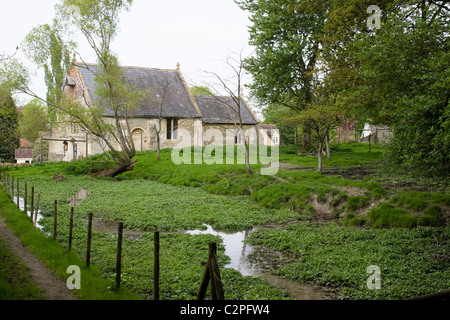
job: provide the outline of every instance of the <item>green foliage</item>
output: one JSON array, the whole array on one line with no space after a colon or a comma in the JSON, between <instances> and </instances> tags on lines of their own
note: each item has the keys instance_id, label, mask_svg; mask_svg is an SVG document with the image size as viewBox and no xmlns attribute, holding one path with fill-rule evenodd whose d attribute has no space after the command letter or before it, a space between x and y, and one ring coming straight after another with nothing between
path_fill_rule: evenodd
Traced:
<instances>
[{"instance_id":1,"label":"green foliage","mask_svg":"<svg viewBox=\"0 0 450 320\"><path fill-rule=\"evenodd\" d=\"M386 203L382 203L378 208L373 208L367 215L367 224L375 228L393 228L397 227L406 228L411 228L417 226L417 218L410 215L404 210L399 208L396 208L391 205Z\"/></svg>"},{"instance_id":2,"label":"green foliage","mask_svg":"<svg viewBox=\"0 0 450 320\"><path fill-rule=\"evenodd\" d=\"M19 118L19 128L20 137L28 140L34 142L39 138L39 132L50 131L49 118L46 106L45 106L39 100L35 99L25 105L24 110Z\"/></svg>"},{"instance_id":3,"label":"green foliage","mask_svg":"<svg viewBox=\"0 0 450 320\"><path fill-rule=\"evenodd\" d=\"M289 145L293 145L296 141L296 131L297 131L297 142L301 140L298 137L298 128L290 121L288 121L294 114L290 108L280 105L271 104L262 110L263 115L265 124L276 124L280 132L282 138L285 143Z\"/></svg>"},{"instance_id":4,"label":"green foliage","mask_svg":"<svg viewBox=\"0 0 450 320\"><path fill-rule=\"evenodd\" d=\"M295 254L299 259L282 267L276 274L292 280L332 286L340 298L362 300L396 300L433 293L447 288L450 280L449 263L445 256L450 239L449 228L429 228L421 227L414 229L399 228L395 229L375 229L348 227L341 227L334 223L300 223L281 229L267 229L252 233L248 243L256 245L262 245L271 249ZM368 290L367 281L370 275L366 269L371 265L378 265L381 270L381 290Z\"/></svg>"},{"instance_id":5,"label":"green foliage","mask_svg":"<svg viewBox=\"0 0 450 320\"><path fill-rule=\"evenodd\" d=\"M199 95L212 96L214 95L210 88L209 88L205 86L196 86L191 88L190 88L193 95Z\"/></svg>"},{"instance_id":6,"label":"green foliage","mask_svg":"<svg viewBox=\"0 0 450 320\"><path fill-rule=\"evenodd\" d=\"M399 206L403 206L409 209L416 211L423 211L426 207L428 203L445 205L450 207L450 195L446 193L430 192L400 192L393 197L391 201Z\"/></svg>"},{"instance_id":7,"label":"green foliage","mask_svg":"<svg viewBox=\"0 0 450 320\"><path fill-rule=\"evenodd\" d=\"M193 300L197 293L204 270L203 262L207 259L209 242L214 241L220 243L220 239L210 235L201 235L193 236L176 232L180 230L189 230L199 228L204 223L209 223L219 230L244 230L258 224L281 223L295 219L296 215L288 211L265 210L243 197L232 198L221 196L210 195L200 189L172 186L141 180L115 181L111 179L97 179L81 177L70 177L66 180L58 181L46 176L27 177L28 186L34 186L42 196L40 207L45 217L39 223L44 226L44 231L52 235L53 225L53 201L57 198L59 203L58 230L58 238L62 246L67 247L69 216L68 198L82 188L89 191L89 196L75 210L75 219L73 235L73 249L81 259L85 258L87 226L85 222L88 212L94 212L94 220L109 223L113 228L94 232L92 247L92 263L104 279L101 290L108 292L112 287L115 275L115 249L117 245L117 230L116 221L124 221L126 231L130 230L142 235L141 240L125 237L123 245L123 287L138 293L143 300L151 297L153 284L150 276L152 272L153 238L151 231L156 230L167 231L161 234L160 244L164 256L161 260L161 298L168 300L174 299ZM279 289L274 287L266 281L249 277L242 277L237 271L222 269L225 288L228 297L235 299L285 299L288 297ZM229 261L223 253L223 247L219 245L219 262L222 267ZM55 250L53 244L48 249ZM86 291L91 289L86 284Z\"/></svg>"},{"instance_id":8,"label":"green foliage","mask_svg":"<svg viewBox=\"0 0 450 320\"><path fill-rule=\"evenodd\" d=\"M364 208L368 206L369 204L369 198L368 200L367 196L353 196L355 197L350 197L347 199L347 203L346 208L348 212L354 212Z\"/></svg>"},{"instance_id":9,"label":"green foliage","mask_svg":"<svg viewBox=\"0 0 450 320\"><path fill-rule=\"evenodd\" d=\"M450 160L448 149L448 131L442 130L447 127L449 103L448 98L449 72L448 63L449 59L448 20L448 11L439 16L441 9L438 5L427 3L426 8L422 5L409 5L408 1L392 2L392 6L386 9L381 29L374 32L362 32L352 43L354 56L345 57L356 64L353 87L347 91L360 95L363 99L356 99L352 95L353 102L362 105L371 112L375 122L388 125L394 133L392 140L388 145L388 157L397 165L421 175L439 176L448 172Z\"/></svg>"},{"instance_id":10,"label":"green foliage","mask_svg":"<svg viewBox=\"0 0 450 320\"><path fill-rule=\"evenodd\" d=\"M40 223L51 236L53 228L52 212L54 199L60 204L58 224L59 240L65 247L68 232L69 198L82 189L88 190L89 196L75 210L74 250L83 260L86 243L86 219L89 212L94 212L94 220L103 222L106 226L94 232L92 257L94 265L105 279L100 287L110 291L115 274L116 221L124 221L127 235L124 240L123 285L145 299L151 297L153 283L151 278L153 241L152 230L164 231L161 236L162 259L161 298L166 299L193 299L199 287L204 268L208 244L212 240L221 243L219 238L205 235L191 236L177 231L199 229L205 224L213 225L216 230L247 230L256 225L279 225L311 219L315 211L311 201L316 199L320 203L329 203L332 208L342 208L347 199L353 209L364 207L367 200L388 199L389 194L372 175L364 179L347 179L334 175L321 175L305 168L314 165L313 157L301 157L296 154L296 146L281 147L281 157L284 164L276 177L267 177L257 174L247 177L244 165L174 165L171 160L171 150L162 150L161 161L157 161L154 152L138 153L135 171L123 174L116 179L95 179L79 175L88 162L102 159L102 155L69 163L50 163L17 168L4 168L42 193L41 204L45 217ZM370 218L350 213L341 221L346 227L340 227L333 223L302 223L285 228L281 227L253 233L251 241L269 248L294 253L299 258L277 271L279 275L302 282L313 282L342 288L340 297L352 299L397 299L439 291L448 281L448 266L442 257L449 240L448 228L424 228L423 224L434 225L432 217L439 217L439 209L450 203L449 194L433 192L402 192L388 202L373 209ZM243 277L234 270L222 269L228 299L287 299L286 295L266 282L252 277ZM380 161L383 151L382 147L375 145L372 153L368 153L368 148L365 144L352 143L332 145L336 156L324 162L329 170L373 167L373 162ZM383 290L377 292L366 290L367 266L378 264L383 270ZM224 266L228 260L219 244L219 264ZM350 196L346 188L358 189L367 196ZM65 173L67 180L53 180L56 171ZM421 219L415 210L422 208L427 203Z\"/></svg>"},{"instance_id":11,"label":"green foliage","mask_svg":"<svg viewBox=\"0 0 450 320\"><path fill-rule=\"evenodd\" d=\"M80 299L87 300L136 300L140 297L126 289L121 289L117 294L108 287L108 281L103 278L99 270L94 265L89 268L84 267L85 263L81 258L83 254L78 255L74 252L68 252L60 243L55 241L33 226L30 218L18 210L16 205L11 202L9 197L2 190L0 193L0 214L5 217L9 228L18 236L22 242L32 253L45 262L47 266L54 271L56 275L64 279L68 278L67 268L74 265L79 266L82 272L82 283L81 290L76 291ZM57 226L66 232L68 228L68 214L60 216L61 223ZM48 202L42 209L49 215L52 215L51 206ZM77 230L74 234L75 241L80 241L81 233ZM83 238L84 247L83 251L85 251L85 243L86 237ZM68 235L63 231L61 234Z\"/></svg>"},{"instance_id":12,"label":"green foliage","mask_svg":"<svg viewBox=\"0 0 450 320\"><path fill-rule=\"evenodd\" d=\"M11 91L9 87L3 84L0 77L0 163L15 163L15 150L19 148L20 145L18 133L18 114L14 100L13 100Z\"/></svg>"},{"instance_id":13,"label":"green foliage","mask_svg":"<svg viewBox=\"0 0 450 320\"><path fill-rule=\"evenodd\" d=\"M442 212L442 210L439 206L435 205L434 205L430 207L429 207L425 210L423 215L418 219L418 225L423 226L438 227L443 225L444 224L444 220Z\"/></svg>"},{"instance_id":14,"label":"green foliage","mask_svg":"<svg viewBox=\"0 0 450 320\"><path fill-rule=\"evenodd\" d=\"M42 150L42 161L44 162L48 161L49 146L49 142L43 140L37 139L34 144L34 147L32 153L32 157L34 162L40 162L41 160L41 148ZM42 144L42 149L41 146L41 142Z\"/></svg>"},{"instance_id":15,"label":"green foliage","mask_svg":"<svg viewBox=\"0 0 450 320\"><path fill-rule=\"evenodd\" d=\"M24 263L5 243L0 240L0 260L3 262L0 265L0 300L4 301L7 300L42 300L41 292L42 293L40 288L36 287L32 280L28 269Z\"/></svg>"},{"instance_id":16,"label":"green foliage","mask_svg":"<svg viewBox=\"0 0 450 320\"><path fill-rule=\"evenodd\" d=\"M65 167L64 173L70 175L85 175L90 173L90 169L89 165L87 161L75 161L68 163Z\"/></svg>"},{"instance_id":17,"label":"green foliage","mask_svg":"<svg viewBox=\"0 0 450 320\"><path fill-rule=\"evenodd\" d=\"M264 1L260 2L246 1L236 1L241 8L249 12L252 24L250 28L250 44L256 47L255 55L248 59L246 63L246 69L251 73L254 80L252 85L253 93L258 100L267 104L272 103L286 106L295 110L301 110L312 100L311 90L313 77L312 72L317 61L319 48L318 39L323 27L324 19L323 12L317 12L313 15L300 8L294 13L291 7L287 1L275 2Z\"/></svg>"},{"instance_id":18,"label":"green foliage","mask_svg":"<svg viewBox=\"0 0 450 320\"><path fill-rule=\"evenodd\" d=\"M44 78L47 89L46 99L49 109L48 119L55 121L55 107L59 104L62 94L62 88L67 75L68 75L72 66L70 56L74 49L75 44L69 41L64 41L62 38L63 29L58 25L57 20L54 20L54 24L51 26L47 24L41 25L32 29L26 37L23 43L24 50L28 57L44 70ZM34 141L38 137L32 137L28 140Z\"/></svg>"}]
</instances>

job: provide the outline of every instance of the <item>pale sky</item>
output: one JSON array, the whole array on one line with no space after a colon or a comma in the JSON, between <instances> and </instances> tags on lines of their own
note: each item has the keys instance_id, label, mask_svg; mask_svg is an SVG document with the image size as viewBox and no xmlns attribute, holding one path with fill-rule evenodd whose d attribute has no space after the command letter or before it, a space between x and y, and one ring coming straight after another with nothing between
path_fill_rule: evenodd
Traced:
<instances>
[{"instance_id":1,"label":"pale sky","mask_svg":"<svg viewBox=\"0 0 450 320\"><path fill-rule=\"evenodd\" d=\"M247 12L243 11L231 0L134 0L131 10L121 16L119 35L112 45L112 49L118 56L121 65L168 69L175 69L178 61L181 65L181 71L189 84L202 84L203 80L210 82L204 71L215 72L226 78L232 74L224 62L227 57L244 49L244 56L250 55L253 49L248 45L249 36L248 29L249 21ZM0 54L12 55L32 28L45 23L51 24L54 14L54 6L60 0L0 0ZM86 62L96 62L91 49L80 38L78 50ZM45 97L46 90L41 71L33 80L32 88ZM25 57L20 52L15 56L25 62ZM27 97L18 97L20 102L26 102ZM250 75L245 78L247 84L250 80Z\"/></svg>"}]
</instances>

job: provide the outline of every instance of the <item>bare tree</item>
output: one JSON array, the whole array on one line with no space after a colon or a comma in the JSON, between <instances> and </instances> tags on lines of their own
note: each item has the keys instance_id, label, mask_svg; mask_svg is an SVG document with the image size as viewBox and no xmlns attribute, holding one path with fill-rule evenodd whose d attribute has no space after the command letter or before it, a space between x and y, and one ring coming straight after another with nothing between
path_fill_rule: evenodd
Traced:
<instances>
[{"instance_id":1,"label":"bare tree","mask_svg":"<svg viewBox=\"0 0 450 320\"><path fill-rule=\"evenodd\" d=\"M163 117L162 116L164 107L173 94L173 91L171 87L172 82L174 81L176 77L165 77L159 81L157 85L156 94L158 105L158 126L155 125L154 128L157 138L157 160L160 160L161 141L162 121Z\"/></svg>"},{"instance_id":2,"label":"bare tree","mask_svg":"<svg viewBox=\"0 0 450 320\"><path fill-rule=\"evenodd\" d=\"M218 81L217 85L207 83L207 88L211 88L215 94L211 94L211 91L205 91L205 95L211 96L224 106L229 114L229 118L237 129L239 135L243 137L243 143L244 147L246 170L249 177L252 173L250 165L249 145L245 137L244 123L242 116L242 111L245 107L242 95L244 87L244 75L245 77L244 60L241 53L228 57L225 62L232 74L231 79L226 79L215 72L206 72ZM219 94L218 86L220 86L228 95L232 99L226 99Z\"/></svg>"}]
</instances>

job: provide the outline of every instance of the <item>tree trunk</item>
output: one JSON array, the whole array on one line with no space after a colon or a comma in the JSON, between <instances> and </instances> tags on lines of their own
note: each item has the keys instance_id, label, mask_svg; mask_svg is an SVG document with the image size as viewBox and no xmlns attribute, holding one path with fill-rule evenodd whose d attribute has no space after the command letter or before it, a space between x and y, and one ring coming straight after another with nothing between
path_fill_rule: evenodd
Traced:
<instances>
[{"instance_id":1,"label":"tree trunk","mask_svg":"<svg viewBox=\"0 0 450 320\"><path fill-rule=\"evenodd\" d=\"M326 147L327 159L331 159L331 155L330 140L329 132L327 132L326 135Z\"/></svg>"},{"instance_id":2,"label":"tree trunk","mask_svg":"<svg viewBox=\"0 0 450 320\"><path fill-rule=\"evenodd\" d=\"M157 133L157 159L159 162L160 158L160 154L161 146L160 135L161 134Z\"/></svg>"},{"instance_id":3,"label":"tree trunk","mask_svg":"<svg viewBox=\"0 0 450 320\"><path fill-rule=\"evenodd\" d=\"M318 156L318 173L322 174L323 171L322 166L322 160L323 144L323 143L319 136Z\"/></svg>"},{"instance_id":4,"label":"tree trunk","mask_svg":"<svg viewBox=\"0 0 450 320\"><path fill-rule=\"evenodd\" d=\"M248 176L251 176L251 171L249 155L249 148L245 139L245 135L244 137L244 141L245 153L245 159L247 171Z\"/></svg>"},{"instance_id":5,"label":"tree trunk","mask_svg":"<svg viewBox=\"0 0 450 320\"><path fill-rule=\"evenodd\" d=\"M136 160L132 161L130 162L132 163L122 164L118 164L116 167L102 171L94 175L96 177L115 177L120 174L129 171L133 171L134 169L134 164L138 161Z\"/></svg>"},{"instance_id":6,"label":"tree trunk","mask_svg":"<svg viewBox=\"0 0 450 320\"><path fill-rule=\"evenodd\" d=\"M311 139L312 133L311 128L309 125L305 125L303 129L303 133L304 137L303 142L303 147L305 151L306 151L310 150L312 146L312 141L311 143L312 137Z\"/></svg>"}]
</instances>

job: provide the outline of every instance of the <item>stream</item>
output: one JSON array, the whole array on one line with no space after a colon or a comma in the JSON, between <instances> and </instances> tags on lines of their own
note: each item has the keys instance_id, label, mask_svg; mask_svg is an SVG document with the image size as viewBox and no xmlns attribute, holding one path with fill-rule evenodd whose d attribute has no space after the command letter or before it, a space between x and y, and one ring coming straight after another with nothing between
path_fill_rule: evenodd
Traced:
<instances>
[{"instance_id":1,"label":"stream","mask_svg":"<svg viewBox=\"0 0 450 320\"><path fill-rule=\"evenodd\" d=\"M272 284L280 286L284 291L288 292L291 297L297 300L333 300L332 295L324 288L312 285L284 279L278 276L271 274L272 271L281 267L284 262L294 257L280 252L271 251L261 246L254 246L245 242L252 232L258 231L257 228L249 231L239 232L221 232L215 231L210 225L204 225L208 228L203 231L199 230L187 231L185 233L193 235L204 234L209 234L221 237L225 248L225 254L231 259L230 263L224 267L237 270L244 276L252 276L268 280Z\"/></svg>"},{"instance_id":2,"label":"stream","mask_svg":"<svg viewBox=\"0 0 450 320\"><path fill-rule=\"evenodd\" d=\"M43 225L42 227L39 223L40 221L43 217L40 209L38 212L36 220L36 228L37 228L42 231L43 231ZM20 197L19 200L19 208L22 212L23 211L25 210L25 206L24 199ZM29 218L31 214L30 207L30 202L28 202L27 207L27 215ZM14 196L14 203L17 204L17 196ZM35 207L34 210L36 209ZM36 207L36 204L35 205Z\"/></svg>"}]
</instances>

